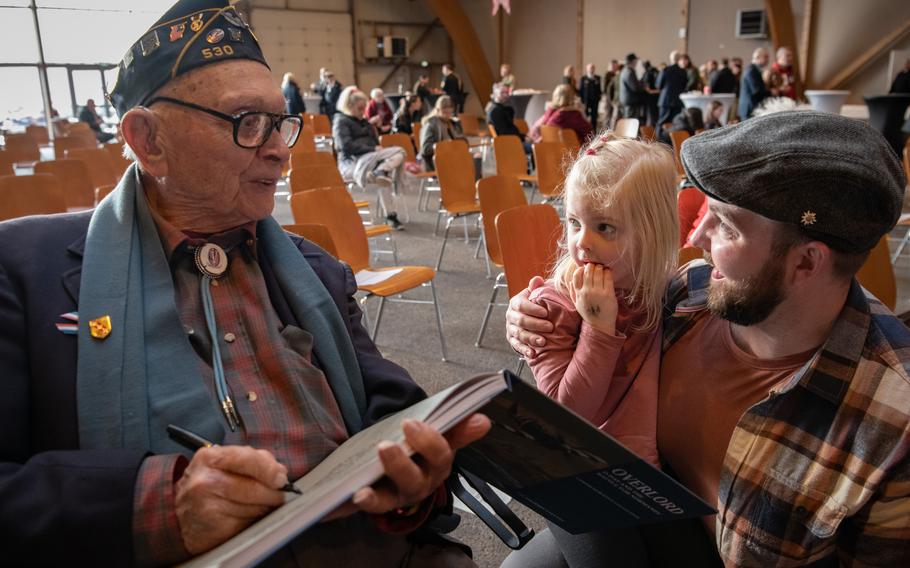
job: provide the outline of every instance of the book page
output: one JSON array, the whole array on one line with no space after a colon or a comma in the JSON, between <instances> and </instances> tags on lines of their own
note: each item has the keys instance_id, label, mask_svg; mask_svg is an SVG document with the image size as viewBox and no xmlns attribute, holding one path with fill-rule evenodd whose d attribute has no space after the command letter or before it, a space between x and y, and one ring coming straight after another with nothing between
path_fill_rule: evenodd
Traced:
<instances>
[{"instance_id":1,"label":"book page","mask_svg":"<svg viewBox=\"0 0 910 568\"><path fill-rule=\"evenodd\" d=\"M288 494L286 503L238 535L212 550L182 565L186 567L217 566L247 566L259 561L347 501L358 490L378 480L384 472L375 447L386 440L402 444L408 450L400 424L405 419L424 420L443 433L505 388L507 383L499 373L477 376L452 386L389 417L350 438L318 465L293 484L303 495ZM433 418L432 413L441 409L439 416Z\"/></svg>"},{"instance_id":2,"label":"book page","mask_svg":"<svg viewBox=\"0 0 910 568\"><path fill-rule=\"evenodd\" d=\"M355 279L358 286L368 286L378 284L394 276L403 270L402 268L378 271L362 270L358 271L355 275Z\"/></svg>"}]
</instances>

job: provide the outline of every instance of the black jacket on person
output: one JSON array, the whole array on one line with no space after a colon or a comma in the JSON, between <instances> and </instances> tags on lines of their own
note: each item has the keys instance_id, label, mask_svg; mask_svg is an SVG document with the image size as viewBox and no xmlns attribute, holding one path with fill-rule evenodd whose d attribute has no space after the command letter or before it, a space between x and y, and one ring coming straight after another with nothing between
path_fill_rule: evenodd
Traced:
<instances>
[{"instance_id":1,"label":"black jacket on person","mask_svg":"<svg viewBox=\"0 0 910 568\"><path fill-rule=\"evenodd\" d=\"M334 147L341 160L355 159L364 154L375 151L380 142L375 128L364 118L359 119L338 111L333 118L332 134L334 141Z\"/></svg>"},{"instance_id":2,"label":"black jacket on person","mask_svg":"<svg viewBox=\"0 0 910 568\"><path fill-rule=\"evenodd\" d=\"M727 67L722 67L710 75L709 84L712 93L736 93L736 78L731 69Z\"/></svg>"},{"instance_id":3,"label":"black jacket on person","mask_svg":"<svg viewBox=\"0 0 910 568\"><path fill-rule=\"evenodd\" d=\"M910 71L901 71L895 78L889 91L889 94L910 94Z\"/></svg>"},{"instance_id":4,"label":"black jacket on person","mask_svg":"<svg viewBox=\"0 0 910 568\"><path fill-rule=\"evenodd\" d=\"M675 108L681 108L682 104L679 96L684 92L688 81L687 73L675 63L662 70L657 77L656 86L660 91L658 101L658 107Z\"/></svg>"},{"instance_id":5,"label":"black jacket on person","mask_svg":"<svg viewBox=\"0 0 910 568\"><path fill-rule=\"evenodd\" d=\"M336 113L336 106L342 90L342 85L337 81L330 87L324 83L320 83L316 90L317 94L319 94L321 98L319 109L320 113L331 116Z\"/></svg>"},{"instance_id":6,"label":"black jacket on person","mask_svg":"<svg viewBox=\"0 0 910 568\"><path fill-rule=\"evenodd\" d=\"M286 114L298 115L306 112L306 108L305 103L301 95L299 87L294 82L289 82L282 89L286 104Z\"/></svg>"},{"instance_id":7,"label":"black jacket on person","mask_svg":"<svg viewBox=\"0 0 910 568\"><path fill-rule=\"evenodd\" d=\"M581 79L579 91L579 95L583 104L588 108L596 108L598 105L603 92L601 86L601 79L599 75L595 75L591 78L586 74Z\"/></svg>"},{"instance_id":8,"label":"black jacket on person","mask_svg":"<svg viewBox=\"0 0 910 568\"><path fill-rule=\"evenodd\" d=\"M416 111L408 114L407 109L400 108L395 113L392 120L392 131L395 133L413 134L413 123L421 121L422 115L422 111Z\"/></svg>"},{"instance_id":9,"label":"black jacket on person","mask_svg":"<svg viewBox=\"0 0 910 568\"><path fill-rule=\"evenodd\" d=\"M414 86L413 91L418 97L422 99L423 104L425 107L429 107L432 92L427 85L422 85L418 80Z\"/></svg>"},{"instance_id":10,"label":"black jacket on person","mask_svg":"<svg viewBox=\"0 0 910 568\"><path fill-rule=\"evenodd\" d=\"M519 130L514 123L514 108L507 105L491 101L487 106L487 122L492 125L497 135L516 135L524 142L524 136Z\"/></svg>"},{"instance_id":11,"label":"black jacket on person","mask_svg":"<svg viewBox=\"0 0 910 568\"><path fill-rule=\"evenodd\" d=\"M454 72L443 78L442 85L442 89L446 95L452 98L453 102L457 104L461 103L464 93L462 83L459 77Z\"/></svg>"}]
</instances>

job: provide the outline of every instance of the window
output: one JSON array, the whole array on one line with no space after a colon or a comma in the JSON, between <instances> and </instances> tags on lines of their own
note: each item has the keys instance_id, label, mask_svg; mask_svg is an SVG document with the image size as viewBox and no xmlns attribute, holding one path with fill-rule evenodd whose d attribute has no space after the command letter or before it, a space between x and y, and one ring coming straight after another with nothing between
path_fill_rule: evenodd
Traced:
<instances>
[{"instance_id":1,"label":"window","mask_svg":"<svg viewBox=\"0 0 910 568\"><path fill-rule=\"evenodd\" d=\"M33 18L30 10L21 8L0 8L0 22L3 22L3 31L0 36L0 63L37 63L39 58L38 53L37 41L35 36Z\"/></svg>"},{"instance_id":2,"label":"window","mask_svg":"<svg viewBox=\"0 0 910 568\"><path fill-rule=\"evenodd\" d=\"M38 75L36 67L6 67L0 69L0 85L4 85L4 89L0 89L0 116L3 120L3 127L15 130L20 130L22 125L35 121L43 116L43 105Z\"/></svg>"}]
</instances>

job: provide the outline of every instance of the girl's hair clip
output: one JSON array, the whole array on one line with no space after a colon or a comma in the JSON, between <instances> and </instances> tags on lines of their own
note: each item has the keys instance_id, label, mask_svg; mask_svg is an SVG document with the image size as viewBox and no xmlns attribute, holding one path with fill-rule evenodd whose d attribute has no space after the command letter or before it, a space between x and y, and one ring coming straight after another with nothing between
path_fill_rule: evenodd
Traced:
<instances>
[{"instance_id":1,"label":"girl's hair clip","mask_svg":"<svg viewBox=\"0 0 910 568\"><path fill-rule=\"evenodd\" d=\"M585 152L586 155L596 155L596 150L593 148L587 148Z\"/></svg>"}]
</instances>

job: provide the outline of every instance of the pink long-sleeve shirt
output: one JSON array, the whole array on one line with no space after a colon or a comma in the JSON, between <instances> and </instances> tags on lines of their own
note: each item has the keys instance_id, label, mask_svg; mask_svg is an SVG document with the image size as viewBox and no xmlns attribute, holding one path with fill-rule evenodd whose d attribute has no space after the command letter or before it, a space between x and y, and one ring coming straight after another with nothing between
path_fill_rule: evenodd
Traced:
<instances>
[{"instance_id":1,"label":"pink long-sleeve shirt","mask_svg":"<svg viewBox=\"0 0 910 568\"><path fill-rule=\"evenodd\" d=\"M645 314L631 310L621 302L614 336L603 332L585 323L570 298L556 290L551 280L531 293L531 300L547 309L554 331L544 335L546 342L528 362L540 390L572 410L618 440L630 450L653 465L660 467L656 440L658 387L661 349L660 328L645 332L634 330L645 321Z\"/></svg>"}]
</instances>

